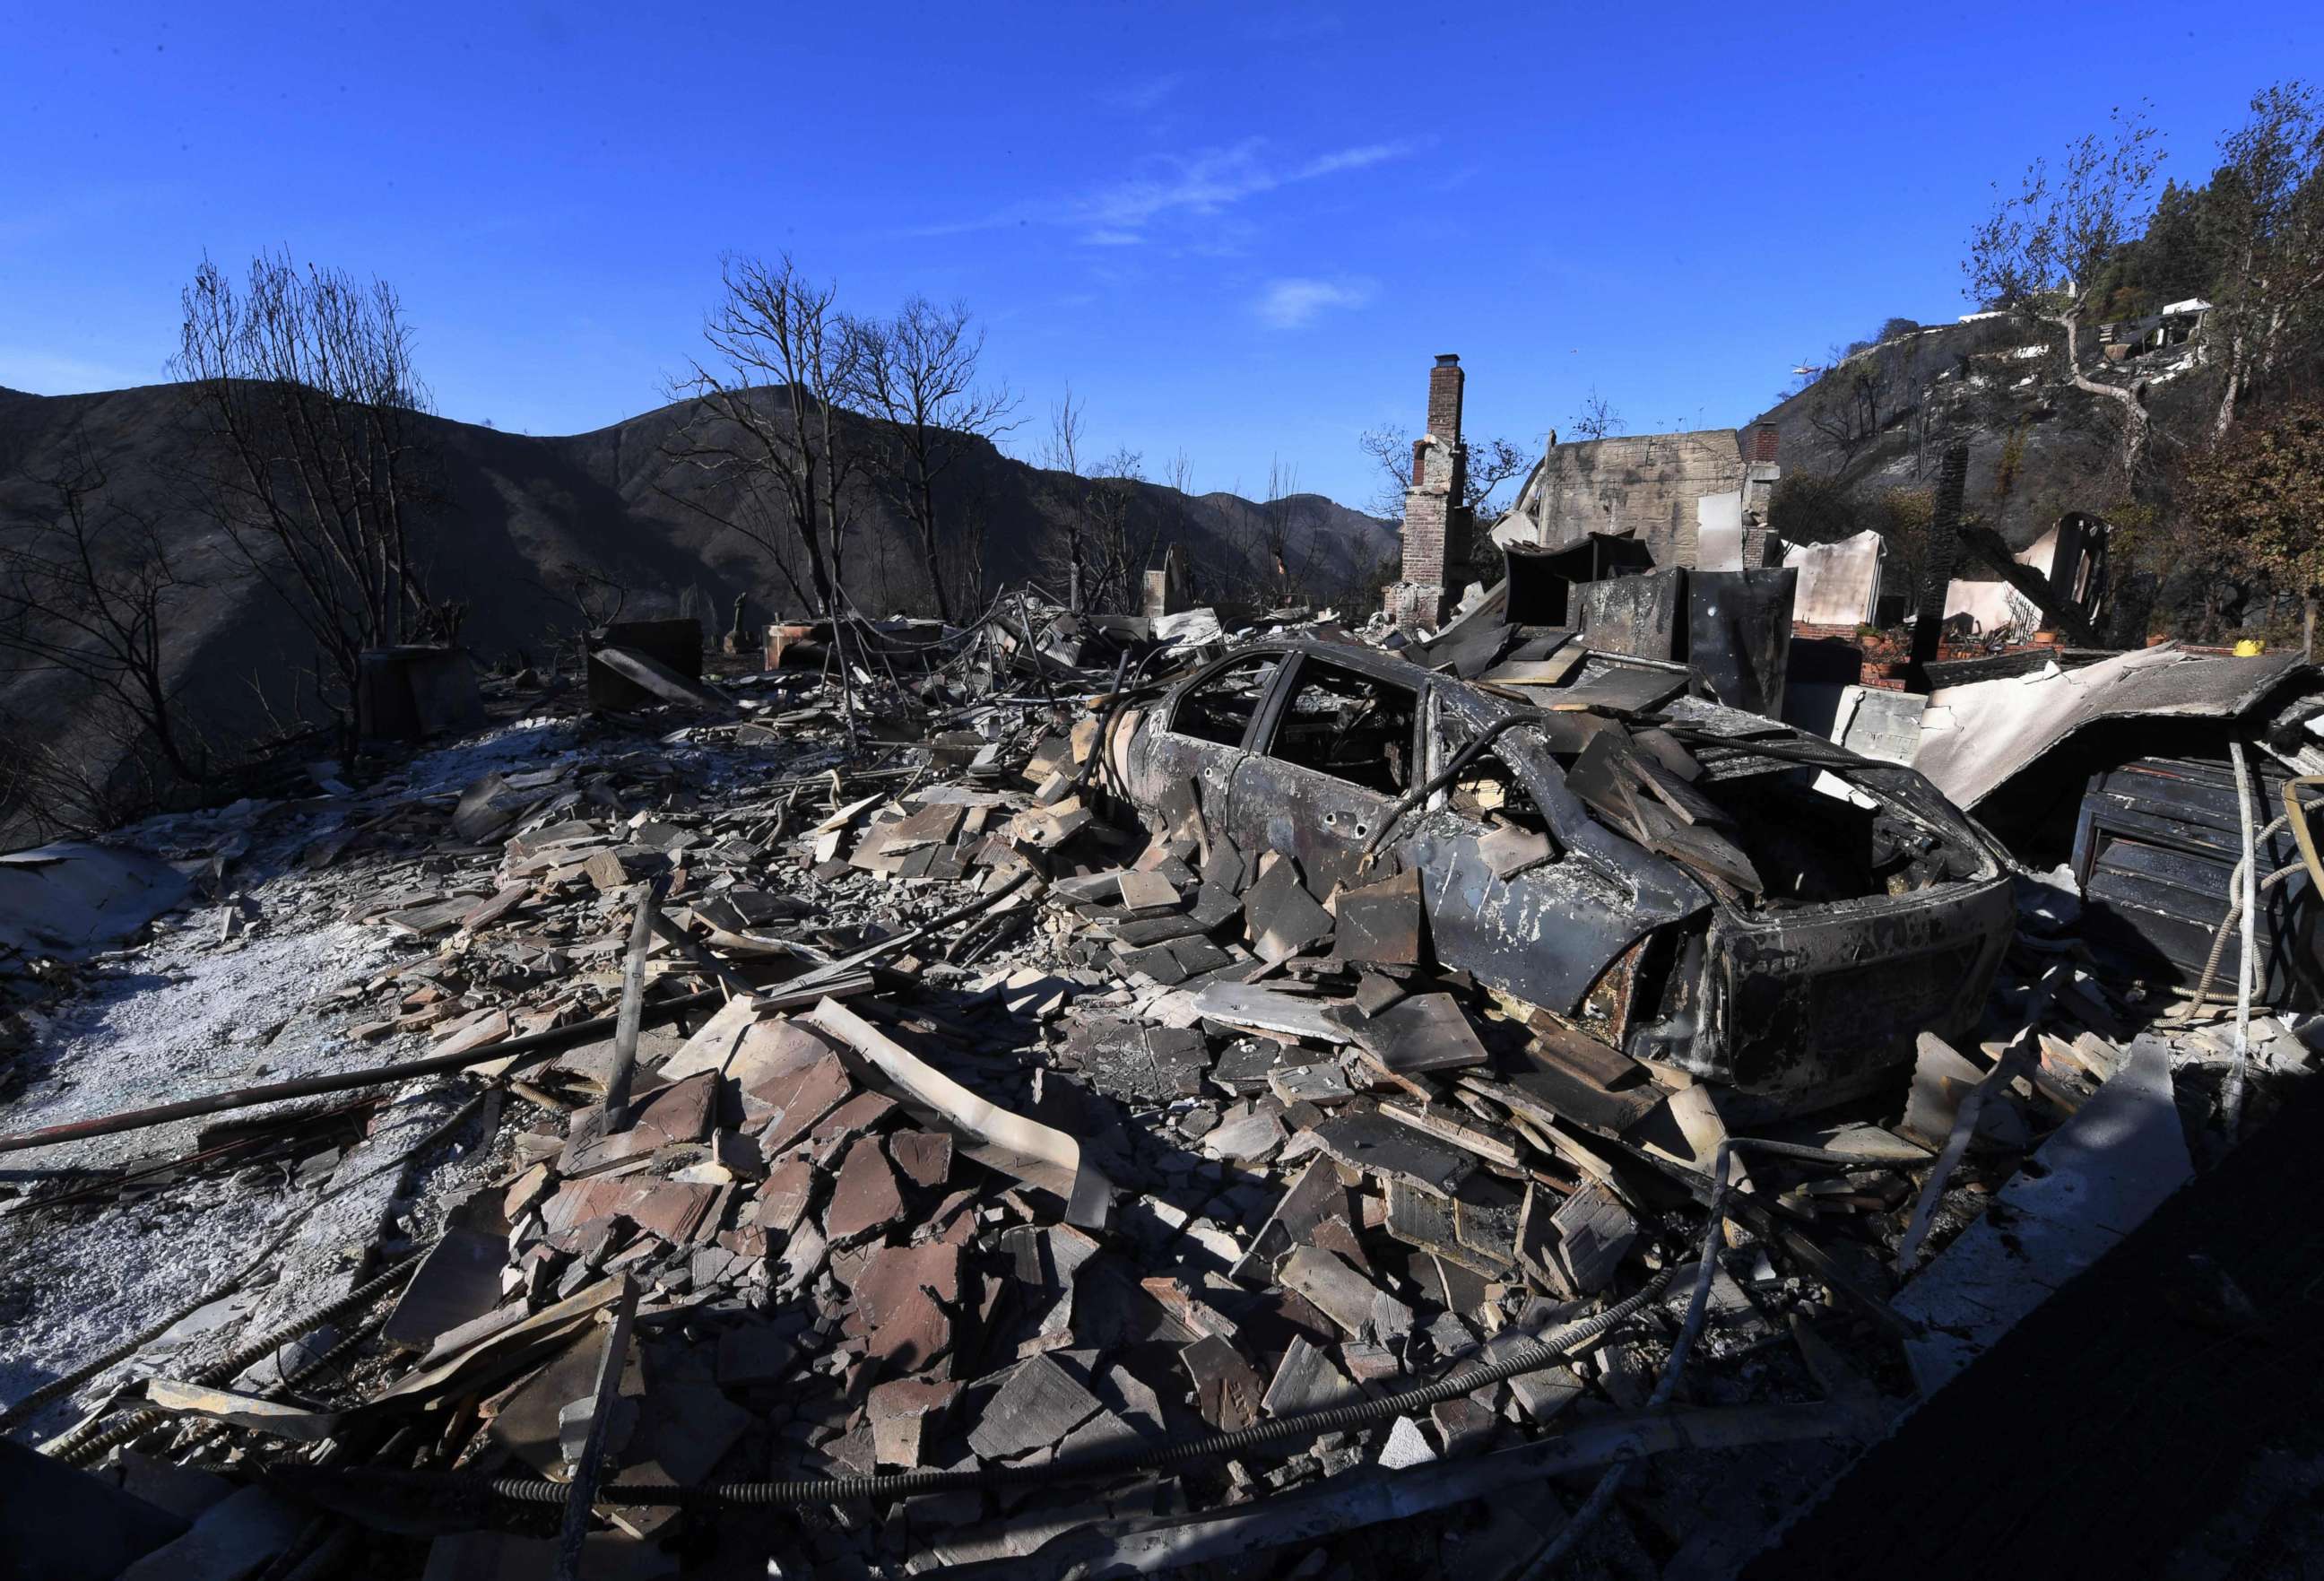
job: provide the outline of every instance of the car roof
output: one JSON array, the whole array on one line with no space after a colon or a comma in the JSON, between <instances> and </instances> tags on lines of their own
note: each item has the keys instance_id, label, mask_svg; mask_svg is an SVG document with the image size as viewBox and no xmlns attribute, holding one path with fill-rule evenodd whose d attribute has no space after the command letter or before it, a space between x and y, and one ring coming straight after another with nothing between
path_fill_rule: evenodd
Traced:
<instances>
[{"instance_id":1,"label":"car roof","mask_svg":"<svg viewBox=\"0 0 2324 1581\"><path fill-rule=\"evenodd\" d=\"M1417 688L1434 682L1448 682L1471 689L1456 677L1439 674L1397 654L1350 639L1342 640L1304 635L1262 637L1236 648L1230 656L1269 649L1310 655L1349 668Z\"/></svg>"}]
</instances>

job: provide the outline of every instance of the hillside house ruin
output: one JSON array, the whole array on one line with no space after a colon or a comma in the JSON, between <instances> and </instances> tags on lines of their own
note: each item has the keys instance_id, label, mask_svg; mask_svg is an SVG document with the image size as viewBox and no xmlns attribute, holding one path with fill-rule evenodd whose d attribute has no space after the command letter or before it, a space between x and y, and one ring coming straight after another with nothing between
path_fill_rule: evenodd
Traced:
<instances>
[{"instance_id":1,"label":"hillside house ruin","mask_svg":"<svg viewBox=\"0 0 2324 1581\"><path fill-rule=\"evenodd\" d=\"M1632 535L1645 544L1656 565L1731 571L1766 564L1766 504L1781 472L1775 425L1757 424L1744 431L1725 430L1617 436L1552 445L1492 533L1494 542L1563 549L1593 533Z\"/></svg>"}]
</instances>

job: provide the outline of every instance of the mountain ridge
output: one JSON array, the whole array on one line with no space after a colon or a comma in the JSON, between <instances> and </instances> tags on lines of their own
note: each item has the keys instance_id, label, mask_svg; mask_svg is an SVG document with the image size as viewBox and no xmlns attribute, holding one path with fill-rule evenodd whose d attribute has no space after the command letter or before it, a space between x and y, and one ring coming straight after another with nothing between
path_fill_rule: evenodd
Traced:
<instances>
[{"instance_id":1,"label":"mountain ridge","mask_svg":"<svg viewBox=\"0 0 2324 1581\"><path fill-rule=\"evenodd\" d=\"M622 618L694 614L713 640L730 624L735 595L747 595L752 625L806 612L761 549L712 519L733 514L740 494L731 483L673 463L664 448L692 406L678 401L577 435L530 436L429 414L421 419L442 465L442 504L432 511L425 562L431 593L463 605L462 641L483 660L536 659L587 623L574 589L584 581L602 594L599 615L620 588ZM170 670L189 711L214 739L235 739L291 715L316 719L315 687L298 674L313 659L287 608L244 569L195 480L216 457L185 404L185 386L165 384L59 397L0 389L0 523L40 517L54 507L37 480L60 474L82 443L106 468L106 499L152 519L176 569L204 584L175 607ZM1184 547L1203 594L1266 584L1261 531L1269 509L1299 521L1316 587L1360 591L1397 547L1391 525L1314 495L1268 505L1220 492L1194 497L1148 481L1118 483L1131 541ZM1058 530L1084 482L1008 457L982 439L967 444L937 495L954 522L977 513L986 524L985 586L1021 585L1042 571L1042 544ZM63 673L0 673L0 736L8 747L49 745L117 773L125 755L88 720L87 687ZM933 613L916 543L899 511L866 490L850 553L847 589L868 614ZM851 442L865 439L873 420L844 414Z\"/></svg>"}]
</instances>

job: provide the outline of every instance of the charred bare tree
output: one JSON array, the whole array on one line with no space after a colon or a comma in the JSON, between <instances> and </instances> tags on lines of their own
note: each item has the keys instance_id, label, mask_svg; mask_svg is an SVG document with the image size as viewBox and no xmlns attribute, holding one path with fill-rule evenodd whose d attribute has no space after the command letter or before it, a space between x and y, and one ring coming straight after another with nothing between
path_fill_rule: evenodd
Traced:
<instances>
[{"instance_id":1,"label":"charred bare tree","mask_svg":"<svg viewBox=\"0 0 2324 1581\"><path fill-rule=\"evenodd\" d=\"M1501 437L1469 444L1464 504L1481 520L1487 516L1494 495L1510 480L1522 478L1531 470L1536 458L1528 450ZM1405 493L1411 487L1413 439L1407 428L1390 423L1361 433L1359 446L1379 465L1384 478L1372 504L1372 513L1393 522L1402 522Z\"/></svg>"},{"instance_id":2,"label":"charred bare tree","mask_svg":"<svg viewBox=\"0 0 2324 1581\"><path fill-rule=\"evenodd\" d=\"M1140 454L1120 447L1096 465L1086 482L1081 508L1088 528L1084 607L1102 613L1135 613L1141 601L1143 577L1160 544L1164 518L1158 511L1140 510L1139 489L1145 482Z\"/></svg>"},{"instance_id":3,"label":"charred bare tree","mask_svg":"<svg viewBox=\"0 0 2324 1581\"><path fill-rule=\"evenodd\" d=\"M1568 422L1573 439L1582 440L1598 439L1624 433L1628 423L1607 399L1593 386Z\"/></svg>"},{"instance_id":4,"label":"charred bare tree","mask_svg":"<svg viewBox=\"0 0 2324 1581\"><path fill-rule=\"evenodd\" d=\"M1820 380L1804 412L1811 426L1840 453L1844 465L1879 435L1882 427L1881 381L1878 369L1870 365L1868 357L1858 360L1866 365L1835 367Z\"/></svg>"},{"instance_id":5,"label":"charred bare tree","mask_svg":"<svg viewBox=\"0 0 2324 1581\"><path fill-rule=\"evenodd\" d=\"M1408 430L1401 425L1390 424L1363 431L1359 438L1360 448L1376 463L1382 475L1371 503L1371 514L1400 525L1404 515L1406 494L1411 486L1412 439Z\"/></svg>"},{"instance_id":6,"label":"charred bare tree","mask_svg":"<svg viewBox=\"0 0 2324 1581\"><path fill-rule=\"evenodd\" d=\"M441 495L437 459L427 429L427 398L412 365L411 335L392 287L376 279L364 287L343 272L300 265L279 254L254 259L242 291L206 260L181 297L183 322L172 371L184 384L217 462L211 477L222 522L241 556L300 620L346 698L353 697L360 652L443 633L447 613L429 599L424 572L424 512Z\"/></svg>"},{"instance_id":7,"label":"charred bare tree","mask_svg":"<svg viewBox=\"0 0 2324 1581\"><path fill-rule=\"evenodd\" d=\"M1159 541L1162 520L1159 512L1139 512L1138 488L1144 483L1141 455L1122 448L1095 463L1085 460L1085 407L1068 392L1051 411L1050 429L1042 447L1042 466L1063 476L1056 487L1056 519L1042 547L1041 560L1051 576L1065 583L1068 605L1074 612L1125 613L1137 607L1142 578Z\"/></svg>"},{"instance_id":8,"label":"charred bare tree","mask_svg":"<svg viewBox=\"0 0 2324 1581\"><path fill-rule=\"evenodd\" d=\"M106 468L84 439L77 438L61 471L30 480L38 502L0 522L0 669L72 677L94 701L83 717L124 750L134 770L160 769L162 777L190 784L202 781L208 764L178 708L181 681L170 679L178 613L204 584L180 571L152 520L108 494Z\"/></svg>"},{"instance_id":9,"label":"charred bare tree","mask_svg":"<svg viewBox=\"0 0 2324 1581\"><path fill-rule=\"evenodd\" d=\"M632 592L626 581L576 560L567 559L553 568L549 586L560 592L572 605L585 629L599 628L618 622Z\"/></svg>"},{"instance_id":10,"label":"charred bare tree","mask_svg":"<svg viewBox=\"0 0 2324 1581\"><path fill-rule=\"evenodd\" d=\"M1255 560L1266 595L1274 606L1282 607L1314 595L1314 572L1319 552L1320 526L1317 496L1301 493L1296 467L1271 458L1266 499L1257 518L1262 533Z\"/></svg>"},{"instance_id":11,"label":"charred bare tree","mask_svg":"<svg viewBox=\"0 0 2324 1581\"><path fill-rule=\"evenodd\" d=\"M1041 547L1044 568L1065 580L1068 607L1078 614L1083 606L1087 553L1086 527L1081 505L1082 483L1080 452L1083 440L1084 411L1068 386L1061 401L1051 407L1048 431L1042 444L1041 464L1046 469L1066 475L1059 519Z\"/></svg>"},{"instance_id":12,"label":"charred bare tree","mask_svg":"<svg viewBox=\"0 0 2324 1581\"><path fill-rule=\"evenodd\" d=\"M1466 476L1465 504L1481 522L1490 513L1496 495L1506 484L1524 478L1530 471L1536 458L1529 450L1501 437L1470 444Z\"/></svg>"},{"instance_id":13,"label":"charred bare tree","mask_svg":"<svg viewBox=\"0 0 2324 1581\"><path fill-rule=\"evenodd\" d=\"M759 546L809 614L838 616L857 486L863 479L867 458L845 437L837 416L858 381L857 347L835 308L836 287L810 282L787 254L775 264L731 255L722 264L723 297L705 322L710 357L693 360L671 394L693 402L687 421L665 441L664 453L675 465L727 486L728 508L715 508L693 494L663 489L664 495Z\"/></svg>"},{"instance_id":14,"label":"charred bare tree","mask_svg":"<svg viewBox=\"0 0 2324 1581\"><path fill-rule=\"evenodd\" d=\"M937 615L946 622L982 603L980 552L964 554L953 536L957 531L938 508L938 483L964 454L1013 428L1017 397L1003 385L979 387L975 380L984 338L964 304L941 307L915 296L891 319L847 321L854 344L847 362L857 407L888 424L888 430L866 456L872 478L911 522Z\"/></svg>"}]
</instances>

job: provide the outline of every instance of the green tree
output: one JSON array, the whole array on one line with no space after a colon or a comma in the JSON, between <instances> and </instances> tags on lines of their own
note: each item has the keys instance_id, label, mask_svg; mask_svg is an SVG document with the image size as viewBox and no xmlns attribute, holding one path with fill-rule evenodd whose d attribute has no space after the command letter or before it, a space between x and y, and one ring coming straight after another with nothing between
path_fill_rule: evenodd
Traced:
<instances>
[{"instance_id":1,"label":"green tree","mask_svg":"<svg viewBox=\"0 0 2324 1581\"><path fill-rule=\"evenodd\" d=\"M2142 111L2115 111L2108 134L2088 134L2070 145L2057 171L2038 157L2028 168L2018 193L1998 197L1993 212L1972 231L1964 268L1967 295L2064 332L2067 376L2077 389L2116 402L2123 420L2123 458L2126 479L2137 475L2148 439L2149 418L2140 393L2128 386L2101 383L2081 372L2077 337L2080 320L2090 310L2106 266L2143 231L2154 177L2162 156Z\"/></svg>"},{"instance_id":2,"label":"green tree","mask_svg":"<svg viewBox=\"0 0 2324 1581\"><path fill-rule=\"evenodd\" d=\"M2182 500L2201 533L2228 557L2303 602L2304 646L2312 661L2317 596L2324 587L2324 402L2284 408L2264 422L2246 424L2186 463Z\"/></svg>"},{"instance_id":3,"label":"green tree","mask_svg":"<svg viewBox=\"0 0 2324 1581\"><path fill-rule=\"evenodd\" d=\"M2211 196L2221 254L2206 338L2223 343L2224 382L2212 430L2215 439L2233 428L2237 399L2278 371L2288 350L2324 310L2324 106L2308 85L2293 81L2269 88L2253 97L2249 121L2221 143L2222 165L2212 181Z\"/></svg>"}]
</instances>

